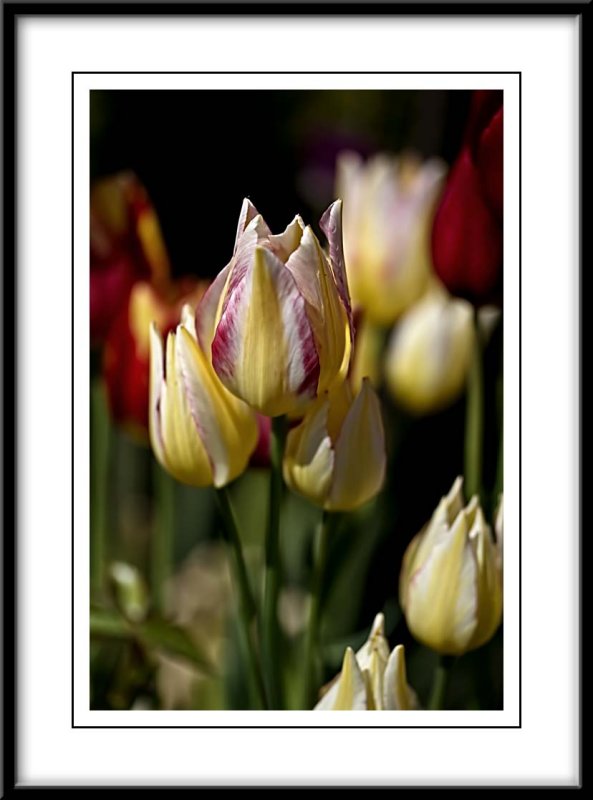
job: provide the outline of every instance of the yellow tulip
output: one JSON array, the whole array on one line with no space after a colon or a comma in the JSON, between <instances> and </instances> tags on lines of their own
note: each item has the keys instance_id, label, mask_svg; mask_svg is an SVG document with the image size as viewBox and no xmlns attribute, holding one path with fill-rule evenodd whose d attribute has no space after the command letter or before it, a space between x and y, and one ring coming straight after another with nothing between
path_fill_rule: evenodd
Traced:
<instances>
[{"instance_id":1,"label":"yellow tulip","mask_svg":"<svg viewBox=\"0 0 593 800\"><path fill-rule=\"evenodd\" d=\"M464 508L462 492L462 478L457 478L449 494L442 499L427 526L412 540L405 553L400 578L400 601L409 628L416 639L439 653L447 655L460 655L483 645L493 636L500 623L502 614L502 581L497 547L476 496Z\"/></svg>"},{"instance_id":2,"label":"yellow tulip","mask_svg":"<svg viewBox=\"0 0 593 800\"><path fill-rule=\"evenodd\" d=\"M288 434L283 464L284 479L288 486L309 499L313 503L331 511L346 511L355 509L375 496L381 488L384 479L386 458L383 426L379 401L367 378L354 399L348 382L344 382L314 404L297 427L293 428Z\"/></svg>"},{"instance_id":3,"label":"yellow tulip","mask_svg":"<svg viewBox=\"0 0 593 800\"><path fill-rule=\"evenodd\" d=\"M409 156L398 159L382 154L373 157L365 165L359 155L346 151L338 158L336 191L344 202L344 249L350 288L355 308L361 307L373 323L385 326L393 324L402 312L424 293L432 268L430 249L430 234L434 204L444 175L444 169L440 162L432 160L423 164Z\"/></svg>"},{"instance_id":4,"label":"yellow tulip","mask_svg":"<svg viewBox=\"0 0 593 800\"><path fill-rule=\"evenodd\" d=\"M211 351L213 366L220 379L229 390L262 414L269 416L299 413L319 394L330 388L347 371L351 342L351 310L342 251L341 202L337 201L328 208L319 223L329 241L329 254L324 253L313 231L298 215L282 234L273 235L260 214L249 201L245 199L240 217L234 253L231 261L215 280L200 304L198 333L203 349Z\"/></svg>"},{"instance_id":5,"label":"yellow tulip","mask_svg":"<svg viewBox=\"0 0 593 800\"><path fill-rule=\"evenodd\" d=\"M149 423L151 445L160 464L179 481L196 486L224 486L243 472L256 445L258 437L258 427L255 415L247 405L235 397L223 386L213 369L210 359L201 347L196 335L194 313L188 305L182 310L182 319L175 332L168 333L165 355L161 336L153 322L150 332L150 378Z\"/></svg>"},{"instance_id":6,"label":"yellow tulip","mask_svg":"<svg viewBox=\"0 0 593 800\"><path fill-rule=\"evenodd\" d=\"M453 402L464 390L472 357L474 337L473 312L471 305L465 301L454 298L436 284L422 299L406 312L392 333L385 360L385 375L387 385L394 399L412 413L423 414L438 411Z\"/></svg>"},{"instance_id":7,"label":"yellow tulip","mask_svg":"<svg viewBox=\"0 0 593 800\"><path fill-rule=\"evenodd\" d=\"M384 614L377 614L369 638L356 654L351 648L346 648L341 672L332 683L313 710L413 710L419 708L416 694L407 682L404 647L399 644L390 654L389 646L384 634Z\"/></svg>"}]
</instances>

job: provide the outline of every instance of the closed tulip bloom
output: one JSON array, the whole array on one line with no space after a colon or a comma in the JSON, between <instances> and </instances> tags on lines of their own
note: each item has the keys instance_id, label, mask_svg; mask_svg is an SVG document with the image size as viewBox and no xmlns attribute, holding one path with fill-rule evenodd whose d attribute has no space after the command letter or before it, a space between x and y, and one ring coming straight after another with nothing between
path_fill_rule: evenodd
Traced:
<instances>
[{"instance_id":1,"label":"closed tulip bloom","mask_svg":"<svg viewBox=\"0 0 593 800\"><path fill-rule=\"evenodd\" d=\"M471 305L465 301L453 298L440 287L435 287L406 313L392 332L385 360L385 373L387 385L392 395L397 402L412 413L423 414L434 412L446 407L462 393L465 387L472 356L474 339L473 310Z\"/></svg>"},{"instance_id":2,"label":"closed tulip bloom","mask_svg":"<svg viewBox=\"0 0 593 800\"><path fill-rule=\"evenodd\" d=\"M378 154L365 164L357 154L346 152L337 161L337 192L344 200L344 248L350 289L355 308L362 308L372 323L384 326L392 325L402 312L422 295L432 270L430 250L430 230L433 208L445 172L441 163L433 160L423 164L409 156L398 159Z\"/></svg>"},{"instance_id":3,"label":"closed tulip bloom","mask_svg":"<svg viewBox=\"0 0 593 800\"><path fill-rule=\"evenodd\" d=\"M439 653L446 655L460 655L483 645L493 636L500 623L502 614L502 583L497 548L476 497L463 507L462 478L457 478L448 496L442 499L427 526L412 540L405 553L400 580L400 601L409 628L416 639Z\"/></svg>"},{"instance_id":4,"label":"closed tulip bloom","mask_svg":"<svg viewBox=\"0 0 593 800\"><path fill-rule=\"evenodd\" d=\"M194 306L205 292L205 284L186 279L168 285L165 291L159 291L151 283L140 281L134 284L127 303L117 315L108 332L103 349L103 374L112 419L138 440L148 441L149 372L150 324L153 320L162 337L177 326L183 305L188 304Z\"/></svg>"},{"instance_id":5,"label":"closed tulip bloom","mask_svg":"<svg viewBox=\"0 0 593 800\"><path fill-rule=\"evenodd\" d=\"M347 369L351 338L351 311L342 252L341 201L336 201L321 218L321 227L329 240L329 255L325 254L312 230L297 216L282 234L274 236L251 202L245 199L240 217L234 253L231 261L216 279L201 303L198 332L203 349L211 349L213 367L223 384L235 395L263 414L271 416L300 412L319 394L331 387Z\"/></svg>"},{"instance_id":6,"label":"closed tulip bloom","mask_svg":"<svg viewBox=\"0 0 593 800\"><path fill-rule=\"evenodd\" d=\"M165 353L162 339L154 323L150 330L150 402L149 415L151 444L156 457L162 466L176 479L190 485L223 487L243 472L256 445L258 437L258 424L251 409L231 394L219 381L206 354L197 340L194 312L186 305L182 313L182 320L174 332L168 333Z\"/></svg>"},{"instance_id":7,"label":"closed tulip bloom","mask_svg":"<svg viewBox=\"0 0 593 800\"><path fill-rule=\"evenodd\" d=\"M464 297L477 304L500 299L502 284L503 250L503 110L502 91L480 91L474 93L464 144L458 157L452 167L435 215L432 237L432 249L435 271L451 293Z\"/></svg>"},{"instance_id":8,"label":"closed tulip bloom","mask_svg":"<svg viewBox=\"0 0 593 800\"><path fill-rule=\"evenodd\" d=\"M348 511L358 507L372 498L380 491L384 479L386 459L384 433L379 400L368 379L364 379L360 390L355 398L346 381L315 403L298 426L288 433L283 464L284 479L289 486L315 504L331 511Z\"/></svg>"},{"instance_id":9,"label":"closed tulip bloom","mask_svg":"<svg viewBox=\"0 0 593 800\"><path fill-rule=\"evenodd\" d=\"M350 647L346 649L343 661L342 670L316 705L314 710L413 710L419 707L416 694L407 682L404 646L399 644L390 654L389 646L384 634L384 614L377 614L369 638L356 654Z\"/></svg>"}]
</instances>

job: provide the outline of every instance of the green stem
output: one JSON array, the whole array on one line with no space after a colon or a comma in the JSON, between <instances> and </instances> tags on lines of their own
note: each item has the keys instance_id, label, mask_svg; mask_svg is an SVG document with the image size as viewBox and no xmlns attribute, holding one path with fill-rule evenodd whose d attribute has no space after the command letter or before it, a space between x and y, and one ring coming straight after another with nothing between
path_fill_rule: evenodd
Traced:
<instances>
[{"instance_id":1,"label":"green stem","mask_svg":"<svg viewBox=\"0 0 593 800\"><path fill-rule=\"evenodd\" d=\"M109 471L111 440L111 431L104 386L101 379L96 379L91 385L91 479L90 528L90 571L91 595L96 600L101 598L105 588L109 504Z\"/></svg>"},{"instance_id":2,"label":"green stem","mask_svg":"<svg viewBox=\"0 0 593 800\"><path fill-rule=\"evenodd\" d=\"M445 697L451 669L454 659L450 656L440 656L435 669L431 694L429 701L429 710L443 710Z\"/></svg>"},{"instance_id":3,"label":"green stem","mask_svg":"<svg viewBox=\"0 0 593 800\"><path fill-rule=\"evenodd\" d=\"M469 500L474 495L481 496L482 490L483 444L484 412L484 385L482 345L478 322L478 314L476 309L474 317L474 339L472 359L468 377L466 409L465 446L465 479L466 495Z\"/></svg>"},{"instance_id":4,"label":"green stem","mask_svg":"<svg viewBox=\"0 0 593 800\"><path fill-rule=\"evenodd\" d=\"M151 554L150 563L152 594L155 610L162 614L165 610L165 594L166 584L173 571L174 557L175 490L175 483L172 477L153 458L153 474L156 509L151 547Z\"/></svg>"},{"instance_id":5,"label":"green stem","mask_svg":"<svg viewBox=\"0 0 593 800\"><path fill-rule=\"evenodd\" d=\"M305 642L305 677L303 703L305 710L314 707L317 692L320 684L321 661L320 656L320 642L321 600L331 533L335 526L337 515L329 512L324 512L319 531L317 552L314 558L314 564L309 621Z\"/></svg>"},{"instance_id":6,"label":"green stem","mask_svg":"<svg viewBox=\"0 0 593 800\"><path fill-rule=\"evenodd\" d=\"M219 511L234 555L235 569L238 581L239 593L239 614L249 666L249 670L258 696L259 707L264 709L268 707L263 677L254 639L256 618L256 607L243 554L242 545L227 487L216 490L216 497Z\"/></svg>"},{"instance_id":7,"label":"green stem","mask_svg":"<svg viewBox=\"0 0 593 800\"><path fill-rule=\"evenodd\" d=\"M286 417L272 418L271 455L271 466L268 526L266 543L262 643L262 651L271 709L282 709L282 695L280 653L280 636L277 612L280 574L279 547L280 511L283 487L282 476L282 463L286 433Z\"/></svg>"}]
</instances>

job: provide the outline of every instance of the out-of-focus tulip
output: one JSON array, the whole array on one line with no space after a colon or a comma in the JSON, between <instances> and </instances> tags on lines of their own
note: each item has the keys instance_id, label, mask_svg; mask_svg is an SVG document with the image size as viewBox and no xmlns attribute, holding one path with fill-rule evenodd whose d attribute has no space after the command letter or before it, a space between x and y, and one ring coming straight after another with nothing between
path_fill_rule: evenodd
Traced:
<instances>
[{"instance_id":1,"label":"out-of-focus tulip","mask_svg":"<svg viewBox=\"0 0 593 800\"><path fill-rule=\"evenodd\" d=\"M114 319L126 304L133 285L139 280L150 280L157 289L163 289L169 278L170 266L159 223L146 191L133 172L124 172L96 182L91 190L90 209L90 330L92 343L102 343Z\"/></svg>"},{"instance_id":2,"label":"out-of-focus tulip","mask_svg":"<svg viewBox=\"0 0 593 800\"><path fill-rule=\"evenodd\" d=\"M502 91L482 91L474 93L470 118L463 147L451 171L435 216L432 237L432 250L435 270L449 291L479 304L495 299L500 293L502 282L503 240L503 118Z\"/></svg>"},{"instance_id":3,"label":"out-of-focus tulip","mask_svg":"<svg viewBox=\"0 0 593 800\"><path fill-rule=\"evenodd\" d=\"M394 398L404 407L413 413L424 414L440 410L456 399L463 391L471 361L474 341L473 308L468 302L450 297L445 290L436 286L404 315L392 333L386 356L385 365L386 382Z\"/></svg>"},{"instance_id":4,"label":"out-of-focus tulip","mask_svg":"<svg viewBox=\"0 0 593 800\"><path fill-rule=\"evenodd\" d=\"M341 672L336 678L313 710L413 710L419 707L416 694L407 682L404 647L399 644L390 654L389 646L384 634L384 614L377 614L368 640L356 654L351 648L346 648Z\"/></svg>"},{"instance_id":5,"label":"out-of-focus tulip","mask_svg":"<svg viewBox=\"0 0 593 800\"><path fill-rule=\"evenodd\" d=\"M502 583L497 554L497 548L476 497L463 507L462 478L457 478L449 494L442 499L427 526L412 540L405 553L400 579L400 601L410 631L419 641L442 654L459 655L485 644L493 635L500 624L502 613Z\"/></svg>"},{"instance_id":6,"label":"out-of-focus tulip","mask_svg":"<svg viewBox=\"0 0 593 800\"><path fill-rule=\"evenodd\" d=\"M116 423L120 424L139 440L148 440L149 371L150 323L154 321L160 333L163 337L178 324L184 303L194 307L205 292L206 284L187 279L170 285L166 293L160 292L148 282L140 281L133 286L127 304L122 308L111 326L105 342L103 353L103 372L111 415Z\"/></svg>"},{"instance_id":7,"label":"out-of-focus tulip","mask_svg":"<svg viewBox=\"0 0 593 800\"><path fill-rule=\"evenodd\" d=\"M385 338L385 330L373 324L362 314L355 314L355 333L349 371L349 379L352 387L356 392L361 387L364 377L368 378L375 389L380 389L382 382L382 354Z\"/></svg>"},{"instance_id":8,"label":"out-of-focus tulip","mask_svg":"<svg viewBox=\"0 0 593 800\"><path fill-rule=\"evenodd\" d=\"M375 156L365 164L357 154L346 152L337 161L337 192L344 200L344 248L350 289L354 306L361 307L372 322L385 326L391 325L401 313L422 295L432 270L430 251L430 229L434 204L445 172L441 163L433 160L423 164L408 155L398 160L382 154Z\"/></svg>"},{"instance_id":9,"label":"out-of-focus tulip","mask_svg":"<svg viewBox=\"0 0 593 800\"><path fill-rule=\"evenodd\" d=\"M273 235L261 216L249 201L245 200L241 211L233 258L216 279L202 301L198 317L198 335L205 351L211 350L214 369L226 387L234 394L265 415L274 416L301 411L318 394L329 388L346 371L351 341L351 311L342 252L341 201L336 201L321 218L321 227L329 240L329 256L325 254L312 230L297 216L281 235Z\"/></svg>"},{"instance_id":10,"label":"out-of-focus tulip","mask_svg":"<svg viewBox=\"0 0 593 800\"><path fill-rule=\"evenodd\" d=\"M150 390L149 423L151 445L160 464L179 481L196 486L213 485L218 488L227 484L243 472L257 443L258 429L255 415L249 407L230 393L217 378L208 355L203 350L196 336L194 311L186 305L182 311L182 322L166 338L166 355L163 350L163 341L156 325L152 324L150 330Z\"/></svg>"},{"instance_id":11,"label":"out-of-focus tulip","mask_svg":"<svg viewBox=\"0 0 593 800\"><path fill-rule=\"evenodd\" d=\"M384 433L379 400L367 378L354 399L349 384L345 381L326 396L321 398L309 409L301 423L290 431L287 438L283 466L284 479L289 486L315 504L332 511L346 511L355 509L375 496L380 490L384 480L386 459Z\"/></svg>"},{"instance_id":12,"label":"out-of-focus tulip","mask_svg":"<svg viewBox=\"0 0 593 800\"><path fill-rule=\"evenodd\" d=\"M120 611L130 622L137 623L145 619L149 609L149 595L145 580L137 568L125 562L115 562L110 566L109 573L113 588L116 603Z\"/></svg>"}]
</instances>

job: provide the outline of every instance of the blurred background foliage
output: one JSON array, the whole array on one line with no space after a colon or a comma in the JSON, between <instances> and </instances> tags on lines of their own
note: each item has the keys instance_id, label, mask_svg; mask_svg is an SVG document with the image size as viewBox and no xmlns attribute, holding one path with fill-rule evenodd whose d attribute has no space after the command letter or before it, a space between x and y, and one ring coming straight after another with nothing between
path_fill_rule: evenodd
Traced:
<instances>
[{"instance_id":1,"label":"blurred background foliage","mask_svg":"<svg viewBox=\"0 0 593 800\"><path fill-rule=\"evenodd\" d=\"M317 219L334 197L336 155L346 149L365 155L411 151L424 158L438 157L450 166L460 149L470 104L470 93L461 91L93 91L91 95L91 182L124 170L132 170L146 189L160 221L174 275L212 279L230 259L242 198L250 197L274 231L281 231L297 212L318 231ZM101 357L91 352L91 377L93 388L91 458L93 470L102 459L107 459L107 485L92 500L92 518L102 514L108 537L100 557L108 566L120 562L135 568L148 593L144 610L133 621L110 571L106 589L94 601L91 659L91 700L93 708L244 708L250 705L249 686L241 672L240 643L236 634L227 563L212 491L182 486L160 473L149 448L109 420L100 383ZM405 643L409 681L426 705L437 655L412 640L398 605L398 579L403 552L463 469L465 397L438 413L413 418L382 392L390 466L381 496L358 511L341 517L330 547L322 617L325 681L338 672L346 645L361 646L377 611L384 611L389 644ZM312 540L322 512L287 490L282 511L281 554L285 585L279 611L285 643L285 678L289 707L298 707L302 645L312 564ZM489 644L458 661L452 671L447 708L502 708L502 630ZM230 487L254 586L258 589L267 514L268 471L253 467ZM500 424L497 383L501 364L502 326L497 327L485 353L486 405L484 478L487 517L492 520ZM156 500L165 481L174 536L173 573L161 604L153 593L153 533L162 500ZM222 669L222 680L207 673L201 657ZM161 619L171 624L164 632Z\"/></svg>"}]
</instances>

